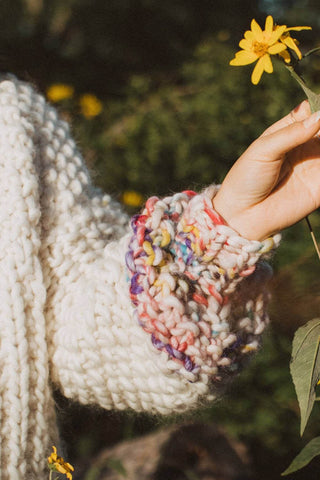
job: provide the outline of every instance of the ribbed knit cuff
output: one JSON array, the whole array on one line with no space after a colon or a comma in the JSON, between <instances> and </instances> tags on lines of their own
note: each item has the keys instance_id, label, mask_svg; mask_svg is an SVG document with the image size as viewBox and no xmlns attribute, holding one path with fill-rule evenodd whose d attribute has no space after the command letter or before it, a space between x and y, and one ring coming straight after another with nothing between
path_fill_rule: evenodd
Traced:
<instances>
[{"instance_id":1,"label":"ribbed knit cuff","mask_svg":"<svg viewBox=\"0 0 320 480\"><path fill-rule=\"evenodd\" d=\"M169 361L174 363L177 370L191 381L196 381L200 373L209 374L213 380L220 381L225 371L237 371L242 363L241 357L258 348L258 339L267 321L264 306L266 296L259 291L254 300L249 294L239 319L231 311L236 301L235 294L239 282L254 273L258 260L277 246L280 240L279 234L262 242L246 240L225 224L223 220L212 207L212 200L219 187L210 187L201 194L187 191L162 199L155 197L149 199L143 212L132 219L133 234L126 257L126 261L130 274L130 293L139 323L150 335L155 348L167 352Z\"/></svg>"}]
</instances>

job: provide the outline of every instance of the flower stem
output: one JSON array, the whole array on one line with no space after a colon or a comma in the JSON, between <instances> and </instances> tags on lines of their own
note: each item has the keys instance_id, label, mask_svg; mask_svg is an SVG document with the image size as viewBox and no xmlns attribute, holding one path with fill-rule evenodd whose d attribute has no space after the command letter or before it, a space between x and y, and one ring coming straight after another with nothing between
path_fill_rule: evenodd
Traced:
<instances>
[{"instance_id":1,"label":"flower stem","mask_svg":"<svg viewBox=\"0 0 320 480\"><path fill-rule=\"evenodd\" d=\"M311 224L309 219L307 215L305 218L310 232L311 237L313 241L315 249L318 255L320 261L320 251L317 242L315 238Z\"/></svg>"},{"instance_id":2,"label":"flower stem","mask_svg":"<svg viewBox=\"0 0 320 480\"><path fill-rule=\"evenodd\" d=\"M292 65L285 65L289 71L291 75L298 83L305 93L308 99L312 113L316 112L316 111L320 110L320 96L312 91L306 84L302 78L297 74ZM305 217L308 226L313 243L319 259L320 261L320 251L310 222L308 216ZM313 51L309 52L310 55ZM313 50L318 50L317 48Z\"/></svg>"},{"instance_id":3,"label":"flower stem","mask_svg":"<svg viewBox=\"0 0 320 480\"><path fill-rule=\"evenodd\" d=\"M301 77L297 73L292 65L285 65L286 67L289 71L291 75L298 83L305 93L308 99L310 106L312 114L313 113L319 110L320 110L320 99L319 95L314 92L309 88Z\"/></svg>"},{"instance_id":4,"label":"flower stem","mask_svg":"<svg viewBox=\"0 0 320 480\"><path fill-rule=\"evenodd\" d=\"M304 54L303 57L304 58L308 56L313 54L314 53L318 51L320 51L320 47L317 47L313 49Z\"/></svg>"}]
</instances>

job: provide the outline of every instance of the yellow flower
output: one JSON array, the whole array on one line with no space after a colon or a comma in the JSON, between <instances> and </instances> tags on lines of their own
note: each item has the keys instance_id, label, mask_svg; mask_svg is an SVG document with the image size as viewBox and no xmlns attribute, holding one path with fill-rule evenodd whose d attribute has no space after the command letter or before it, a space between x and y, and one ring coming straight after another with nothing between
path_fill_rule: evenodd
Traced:
<instances>
[{"instance_id":1,"label":"yellow flower","mask_svg":"<svg viewBox=\"0 0 320 480\"><path fill-rule=\"evenodd\" d=\"M134 191L124 191L122 195L122 202L126 205L132 207L137 207L141 206L144 200L144 199L143 195L138 192Z\"/></svg>"},{"instance_id":2,"label":"yellow flower","mask_svg":"<svg viewBox=\"0 0 320 480\"><path fill-rule=\"evenodd\" d=\"M88 94L84 94L80 97L79 104L80 102L81 113L87 118L91 118L96 116L100 114L101 112L103 107L101 102L95 95L87 93Z\"/></svg>"},{"instance_id":3,"label":"yellow flower","mask_svg":"<svg viewBox=\"0 0 320 480\"><path fill-rule=\"evenodd\" d=\"M270 55L280 55L284 58L286 62L290 61L290 56L286 49L289 48L295 51L299 58L301 58L301 53L297 46L297 42L287 33L291 30L301 30L310 28L308 27L295 27L289 28L285 25L274 26L273 18L269 15L266 19L265 24L265 30L262 30L258 23L253 19L251 23L251 30L246 31L243 38L238 45L243 49L236 53L235 58L231 60L230 65L239 66L250 64L258 61L252 73L251 80L254 85L258 84L264 71L272 74L273 68Z\"/></svg>"},{"instance_id":4,"label":"yellow flower","mask_svg":"<svg viewBox=\"0 0 320 480\"><path fill-rule=\"evenodd\" d=\"M47 90L47 98L52 102L58 102L72 97L74 93L74 89L72 86L65 84L52 84Z\"/></svg>"},{"instance_id":5,"label":"yellow flower","mask_svg":"<svg viewBox=\"0 0 320 480\"><path fill-rule=\"evenodd\" d=\"M52 446L53 451L49 457L48 458L48 466L50 470L66 475L66 476L68 480L72 480L72 473L74 470L73 466L67 462L65 462L63 458L57 455L57 450L55 446Z\"/></svg>"},{"instance_id":6,"label":"yellow flower","mask_svg":"<svg viewBox=\"0 0 320 480\"><path fill-rule=\"evenodd\" d=\"M291 37L289 31L292 31L310 30L313 28L306 26L302 26L300 27L296 27L286 28L285 32L283 34L280 38L280 42L284 43L286 46L295 52L299 60L301 60L302 56L300 49L298 47L299 42L295 39ZM284 59L286 63L290 63L291 59L289 52L285 50L279 54Z\"/></svg>"}]
</instances>

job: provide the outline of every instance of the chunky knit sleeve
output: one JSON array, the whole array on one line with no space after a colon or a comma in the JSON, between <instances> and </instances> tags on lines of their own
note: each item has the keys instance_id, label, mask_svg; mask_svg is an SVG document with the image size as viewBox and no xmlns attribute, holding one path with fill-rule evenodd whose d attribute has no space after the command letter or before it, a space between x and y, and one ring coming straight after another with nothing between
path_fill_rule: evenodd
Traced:
<instances>
[{"instance_id":1,"label":"chunky knit sleeve","mask_svg":"<svg viewBox=\"0 0 320 480\"><path fill-rule=\"evenodd\" d=\"M270 272L264 261L265 254L278 243L278 237L259 242L247 241L225 225L212 208L211 201L218 188L212 187L199 194L186 192L159 200L154 197L148 200L144 211L130 221L114 199L94 188L88 171L67 124L35 89L11 76L0 77L0 213L1 221L0 244L0 475L2 480L46 478L46 457L57 440L52 385L65 395L82 403L98 404L105 408L145 410L166 413L185 410L215 397L259 345L261 334L267 321L265 283Z\"/></svg>"},{"instance_id":2,"label":"chunky knit sleeve","mask_svg":"<svg viewBox=\"0 0 320 480\"><path fill-rule=\"evenodd\" d=\"M270 238L262 242L248 241L226 226L212 208L211 200L217 189L212 187L199 195L187 191L161 200L155 197L149 199L142 214L134 217L131 222L132 232L106 246L102 256L91 263L82 266L83 274L73 278L67 291L54 300L55 317L60 327L54 329L54 349L52 353L53 379L66 395L85 403L97 403L106 408L127 408L168 413L194 407L204 401L214 399L259 345L261 334L268 320L265 310L267 295L265 284L271 269L261 260L279 241L278 237Z\"/></svg>"},{"instance_id":3,"label":"chunky knit sleeve","mask_svg":"<svg viewBox=\"0 0 320 480\"><path fill-rule=\"evenodd\" d=\"M154 197L148 200L142 214L134 217L131 223L116 202L93 187L89 174L68 126L51 106L29 85L11 77L0 83L0 103L3 114L3 146L10 144L11 151L5 149L1 159L6 169L4 188L16 191L16 178L22 183L25 202L3 200L12 231L18 231L16 217L36 224L37 237L32 239L27 228L22 228L15 245L23 245L26 257L31 256L37 266L39 288L25 277L18 276L16 281L26 302L41 312L42 323L28 306L25 313L33 319L26 326L31 345L41 345L43 371L42 386L46 385L48 373L51 383L65 395L82 403L98 404L105 408L145 410L167 413L197 406L201 401L213 399L259 345L261 334L267 322L265 282L270 272L263 257L278 244L278 236L260 242L248 241L226 226L212 208L212 199L219 187L211 187L199 195L189 191L162 199ZM15 257L19 265L19 276L28 268L24 256L19 254ZM37 216L30 220L25 213L33 203L37 206ZM37 352L30 347L30 359L40 357L40 346ZM12 302L19 303L16 290L12 289ZM34 244L33 250L25 245Z\"/></svg>"}]
</instances>

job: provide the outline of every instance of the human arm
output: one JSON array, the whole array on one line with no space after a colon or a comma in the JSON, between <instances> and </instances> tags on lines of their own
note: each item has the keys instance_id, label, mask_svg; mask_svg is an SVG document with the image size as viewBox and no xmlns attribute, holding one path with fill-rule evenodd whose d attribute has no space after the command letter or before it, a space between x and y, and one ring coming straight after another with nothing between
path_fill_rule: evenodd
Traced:
<instances>
[{"instance_id":1,"label":"human arm","mask_svg":"<svg viewBox=\"0 0 320 480\"><path fill-rule=\"evenodd\" d=\"M130 249L130 234L126 233L120 211L110 199L94 194L81 158L64 124L55 125L52 111L41 130L45 136L41 153L43 190L43 251L42 260L48 294L46 311L51 378L53 382L67 396L85 403L97 403L106 408L133 408L137 410L151 410L166 413L197 406L204 399L211 400L218 394L234 371L238 371L245 358L258 348L260 336L268 320L265 308L267 296L265 285L268 269L259 260L273 243L247 240L222 222L210 209L220 191L215 187L204 194L181 199L181 205L172 220L172 246L181 243L179 226L184 220L187 225L205 221L198 247L204 246L203 252L196 251L196 262L202 265L207 249L215 252L209 262L209 268L203 269L204 275L191 279L197 295L194 301L200 304L201 329L194 318L188 323L181 317L189 315L190 302L178 297L180 293L175 278L169 296L173 298L169 316L182 318L181 333L161 338L155 330L168 328L164 320L161 326L151 321L153 330L139 319L139 297L135 306L130 302L125 261L126 252ZM159 294L158 285L150 293L148 277L146 291L151 305ZM156 219L166 222L166 218L149 208L148 217L153 225ZM214 280L208 295L203 278L210 275ZM183 283L191 272L186 268L180 275ZM177 355L170 347L179 351L186 364L182 366ZM174 196L167 201L169 210L178 200ZM114 239L112 226L121 223ZM166 263L174 267L177 256ZM181 340L184 335L188 341L186 349ZM225 210L218 212L228 220L228 214ZM186 311L181 315L181 304ZM177 340L180 347L174 348Z\"/></svg>"},{"instance_id":2,"label":"human arm","mask_svg":"<svg viewBox=\"0 0 320 480\"><path fill-rule=\"evenodd\" d=\"M200 236L205 245L216 250L216 255L202 277L196 279L198 297L201 316L200 323L193 319L189 324L182 317L191 314L186 297L180 295L174 275L164 283L164 275L156 269L155 287L150 289L149 277L139 279L142 286L146 281L149 285L134 298L136 310L127 296L124 259L130 236L118 244L111 243L105 247L105 261L96 262L88 278L93 290L93 303L98 309L84 324L84 329L78 327L84 320L84 309L79 307L90 292L85 281L86 276L82 276L82 290L75 286L68 300L56 298L57 318L65 318L62 330L57 329L53 356L54 378L67 396L74 397L85 403L99 403L107 408L129 406L136 409L156 410L161 412L180 411L197 405L204 399L210 400L219 392L233 372L237 371L250 353L258 348L261 334L267 322L265 281L269 274L266 264L258 261L274 240L251 242L238 234L241 227L234 228L232 215L228 223L233 229L218 221L212 220L206 211L210 204L228 206L229 201L221 202L220 192L226 192L228 182L219 189L214 187L203 195L182 199L178 217L172 218L173 244L179 243L179 222L184 219L197 228L195 223L205 218L206 225ZM240 200L243 193L251 200L250 189L243 188L243 182L236 180L247 173L247 162L254 164L262 145L273 145L266 133L266 142L255 142L238 162L232 173L229 194L235 192L234 208L243 205ZM179 194L164 201L154 200L147 202L146 215L152 224L158 219L160 232L168 221L164 211L179 202ZM279 163L283 161L282 156L279 162L275 160L276 167L268 179L265 171L258 171L262 181L256 190L257 170L253 170L253 192L263 193L261 202L265 201L273 190L270 180L279 179ZM179 332L173 331L168 336L166 320L170 316L180 318ZM165 311L158 303L163 290L169 292L171 306ZM284 226L278 224L272 229L269 225L274 216L270 215L270 220L261 222L268 230L252 237L259 238ZM210 295L206 294L203 276L220 276L214 279ZM70 354L69 335L75 337L74 361L65 361ZM145 312L153 306L157 319L145 321ZM85 359L88 355L92 362L79 362L77 349L80 344ZM302 129L308 140L315 132L316 126ZM187 268L179 274L183 283L192 272ZM279 131L288 118L273 126L268 132ZM254 222L260 223L259 211L254 198L252 210L257 212ZM288 138L286 130L280 140L281 149ZM289 141L291 147L297 140L297 130ZM133 272L130 285L134 288L137 278ZM218 211L227 220L227 210L222 208ZM185 335L188 345L186 349L181 340ZM258 162L258 168L264 168L267 162ZM206 200L206 205L195 205L199 200ZM157 224L152 238L157 242ZM74 376L74 364L79 370L79 376ZM235 246L235 252L230 251L230 242ZM202 264L201 251L196 260ZM240 225L248 225L248 216ZM223 263L223 258L229 265L229 272ZM175 266L172 257L167 265ZM144 318L139 318L139 308ZM97 342L105 348L97 348ZM288 155L293 159L297 153ZM115 281L113 272L118 272ZM94 343L87 342L90 337ZM248 254L243 257L246 248Z\"/></svg>"},{"instance_id":3,"label":"human arm","mask_svg":"<svg viewBox=\"0 0 320 480\"><path fill-rule=\"evenodd\" d=\"M216 209L229 225L246 238L260 240L297 222L320 206L320 140L315 136L320 128L320 116L318 112L310 116L309 102L305 101L288 115L267 129L244 153L230 170L213 202Z\"/></svg>"},{"instance_id":4,"label":"human arm","mask_svg":"<svg viewBox=\"0 0 320 480\"><path fill-rule=\"evenodd\" d=\"M49 317L51 331L50 338L50 350L52 379L65 395L84 403L97 403L106 408L129 408L166 413L183 411L214 399L225 387L231 377L241 369L242 365L259 346L261 334L268 322L265 306L268 296L265 285L270 272L265 263L255 264L273 244L246 240L222 223L215 224L218 218L210 207L211 198L218 190L214 187L199 195L180 194L146 203L146 214L154 228L151 233L148 228L143 242L151 243L155 258L148 247L139 255L139 239L142 232L137 230L117 241L109 243L90 265L78 251L71 262L74 267L60 282L51 289ZM163 259L159 260L156 245L160 240L158 232L164 236ZM125 258L132 276L129 285L126 271ZM172 211L171 219L166 218L167 207ZM196 246L191 246L194 236L200 241ZM141 273L137 279L135 269ZM184 223L186 232L180 230Z\"/></svg>"}]
</instances>

